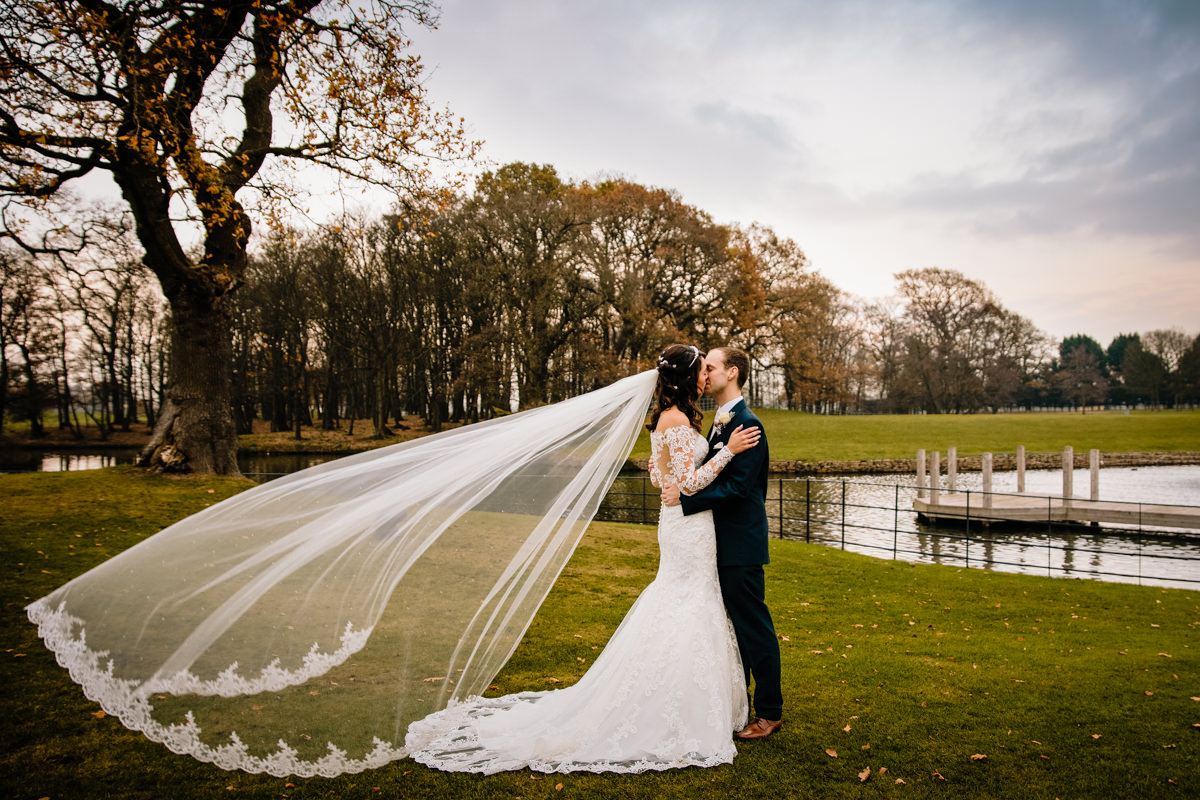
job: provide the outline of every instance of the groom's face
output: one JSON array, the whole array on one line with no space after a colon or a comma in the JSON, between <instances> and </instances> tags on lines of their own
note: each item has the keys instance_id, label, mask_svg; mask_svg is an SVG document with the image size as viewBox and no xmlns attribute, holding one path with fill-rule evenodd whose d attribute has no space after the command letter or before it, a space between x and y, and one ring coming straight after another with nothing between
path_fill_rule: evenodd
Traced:
<instances>
[{"instance_id":1,"label":"groom's face","mask_svg":"<svg viewBox=\"0 0 1200 800\"><path fill-rule=\"evenodd\" d=\"M705 393L710 396L714 396L720 393L729 382L729 370L725 363L725 359L723 351L719 349L713 349L706 357L707 388Z\"/></svg>"}]
</instances>

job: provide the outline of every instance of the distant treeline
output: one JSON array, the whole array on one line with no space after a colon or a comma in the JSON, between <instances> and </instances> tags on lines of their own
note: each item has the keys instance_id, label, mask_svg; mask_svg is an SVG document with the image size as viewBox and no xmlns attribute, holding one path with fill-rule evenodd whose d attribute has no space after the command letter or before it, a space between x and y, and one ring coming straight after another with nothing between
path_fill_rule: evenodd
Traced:
<instances>
[{"instance_id":1,"label":"distant treeline","mask_svg":"<svg viewBox=\"0 0 1200 800\"><path fill-rule=\"evenodd\" d=\"M752 403L821 412L976 412L1015 408L1134 404L1165 406L1200 402L1200 337L1173 328L1118 336L1106 347L1083 333L1055 343L1026 318L1006 309L984 285L950 269L924 268L898 273L892 298L872 304L848 295L811 267L800 246L765 227L720 225L672 192L621 180L572 183L548 166L514 163L481 175L472 194L401 208L378 218L345 219L335 226L267 233L258 244L245 284L230 295L234 353L235 416L242 432L262 418L275 430L336 427L345 420L371 419L379 436L406 413L420 414L436 429L449 420L470 421L567 398L653 365L660 348L677 340L709 348L731 342L749 351L755 363L748 392ZM91 230L106 234L80 253L34 261L11 248L0 249L0 418L29 420L35 434L53 412L59 425L77 430L83 415L107 431L128 427L141 416L152 422L162 403L170 345L162 334L167 311L124 216L114 211L80 210Z\"/></svg>"}]
</instances>

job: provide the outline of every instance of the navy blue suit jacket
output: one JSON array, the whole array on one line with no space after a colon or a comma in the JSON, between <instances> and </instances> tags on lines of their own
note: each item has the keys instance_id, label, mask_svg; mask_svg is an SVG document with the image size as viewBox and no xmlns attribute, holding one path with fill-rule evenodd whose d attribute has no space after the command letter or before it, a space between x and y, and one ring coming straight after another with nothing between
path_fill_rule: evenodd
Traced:
<instances>
[{"instance_id":1,"label":"navy blue suit jacket","mask_svg":"<svg viewBox=\"0 0 1200 800\"><path fill-rule=\"evenodd\" d=\"M681 494L680 500L684 515L712 509L716 533L718 566L762 565L769 563L767 514L765 509L769 455L767 439L764 431L756 446L735 456L708 487L690 496ZM725 447L731 434L738 426L763 428L761 422L742 400L732 410L733 418L711 442L706 461L719 452L718 443Z\"/></svg>"}]
</instances>

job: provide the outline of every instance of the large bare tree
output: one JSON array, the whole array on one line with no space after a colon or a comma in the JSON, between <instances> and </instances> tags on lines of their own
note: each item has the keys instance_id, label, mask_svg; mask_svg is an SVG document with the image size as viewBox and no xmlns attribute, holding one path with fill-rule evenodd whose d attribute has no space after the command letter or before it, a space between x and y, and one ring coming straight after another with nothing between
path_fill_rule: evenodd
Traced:
<instances>
[{"instance_id":1,"label":"large bare tree","mask_svg":"<svg viewBox=\"0 0 1200 800\"><path fill-rule=\"evenodd\" d=\"M465 138L460 120L430 108L419 80L421 63L411 52L401 26L432 24L434 9L426 0L300 0L200 1L8 0L0 6L0 75L7 90L0 101L0 218L4 233L34 252L77 247L47 216L64 185L95 172L109 172L132 211L147 265L154 271L172 308L172 360L167 402L159 417L149 464L236 475L236 433L231 410L229 295L244 280L253 210L270 212L303 205L305 195L287 166L305 162L405 193L432 186L429 160L472 156L476 146Z\"/></svg>"}]
</instances>

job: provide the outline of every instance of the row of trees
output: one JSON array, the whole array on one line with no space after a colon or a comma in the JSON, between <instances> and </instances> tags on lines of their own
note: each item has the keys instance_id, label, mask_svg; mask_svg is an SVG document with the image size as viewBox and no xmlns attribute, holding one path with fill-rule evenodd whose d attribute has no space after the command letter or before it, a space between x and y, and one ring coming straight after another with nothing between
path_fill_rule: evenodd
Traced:
<instances>
[{"instance_id":1,"label":"row of trees","mask_svg":"<svg viewBox=\"0 0 1200 800\"><path fill-rule=\"evenodd\" d=\"M1114 403L1177 404L1200 400L1200 339L1174 329L1118 336L1107 348L1083 334L1054 345L1032 322L1004 308L986 287L952 270L926 268L899 273L893 297L870 305L849 296L811 268L800 246L763 227L722 226L672 192L618 180L582 184L565 181L550 166L514 163L481 175L473 193L437 205L409 206L383 217L350 219L327 229L277 232L253 253L231 308L233 417L242 432L257 418L300 436L307 425L334 428L346 420L369 419L379 437L408 411L422 415L435 430L449 420L470 421L575 395L651 365L660 347L677 340L707 348L731 341L747 349L756 364L749 390L753 403L819 411L964 412L1020 407ZM2 409L40 423L42 411L57 407L60 426L77 429L81 412L107 431L129 426L140 412L152 422L166 400L167 308L142 262L127 216L111 210L90 214L92 230L105 232L103 246L56 258L51 269L5 249L0 326L4 344Z\"/></svg>"},{"instance_id":2,"label":"row of trees","mask_svg":"<svg viewBox=\"0 0 1200 800\"><path fill-rule=\"evenodd\" d=\"M551 168L516 163L482 176L471 194L412 204L383 219L346 220L339 229L251 236L253 226L307 205L308 192L291 171L298 165L360 185L387 187L404 199L461 191L478 148L460 119L428 105L419 58L409 50L406 26L435 24L438 10L429 0L259 0L129 3L100 0L10 0L0 5L5 92L0 93L0 238L19 247L0 252L4 273L0 352L0 418L19 412L37 432L45 411L57 407L61 426L77 429L80 409L107 430L128 425L139 411L158 423L146 463L236 474L236 431L258 415L297 432L317 413L323 425L369 415L379 436L402 409L419 410L437 427L446 416L464 420L558 399L652 363L651 357L664 342L739 343L757 362L751 400L817 410L970 411L1016 404L1090 402L1119 389L1124 399L1179 403L1195 399L1195 341L1179 349L1177 332L1142 336L1119 360L1084 343L1055 353L1035 325L1002 307L984 286L950 270L922 269L899 274L894 302L865 306L810 269L801 248L761 227L722 226L672 193L617 180L592 185L563 182ZM101 172L118 187L133 222L67 218L76 208L65 187Z\"/></svg>"}]
</instances>

